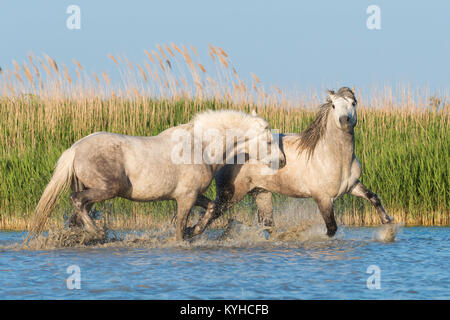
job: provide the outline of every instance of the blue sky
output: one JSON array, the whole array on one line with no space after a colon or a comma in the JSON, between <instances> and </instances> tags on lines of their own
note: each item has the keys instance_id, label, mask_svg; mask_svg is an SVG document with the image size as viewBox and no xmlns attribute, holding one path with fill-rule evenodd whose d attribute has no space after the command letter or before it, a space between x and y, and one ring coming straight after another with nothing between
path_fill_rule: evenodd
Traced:
<instances>
[{"instance_id":1,"label":"blue sky","mask_svg":"<svg viewBox=\"0 0 450 320\"><path fill-rule=\"evenodd\" d=\"M229 53L232 61L241 76L249 76L251 72L256 73L265 85L274 84L287 89L318 89L346 85L361 88L380 87L384 85L409 84L413 87L427 86L432 90L448 90L450 70L450 1L301 1L239 1L235 0L219 1L137 1L133 0L123 1L31 1L13 0L0 3L0 67L10 67L12 59L22 63L30 52L39 55L46 53L60 63L71 65L72 58L76 58L87 70L108 72L116 68L106 54L126 54L131 61L140 62L144 57L143 49L154 49L156 44L175 43L195 46L203 58L208 61L207 48L209 43L222 47ZM373 3L381 8L381 30L369 30L366 26L366 8ZM66 8L72 4L78 5L81 10L81 30L69 30L66 26L67 15Z\"/></svg>"}]
</instances>

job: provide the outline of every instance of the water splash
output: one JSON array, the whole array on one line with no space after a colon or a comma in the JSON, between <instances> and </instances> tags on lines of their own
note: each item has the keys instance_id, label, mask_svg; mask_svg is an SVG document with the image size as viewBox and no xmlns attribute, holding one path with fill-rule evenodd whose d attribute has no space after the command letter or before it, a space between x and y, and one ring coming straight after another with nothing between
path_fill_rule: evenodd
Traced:
<instances>
[{"instance_id":1,"label":"water splash","mask_svg":"<svg viewBox=\"0 0 450 320\"><path fill-rule=\"evenodd\" d=\"M102 244L115 242L120 240L120 239L115 231L108 229L105 224L97 235L93 235L80 228L53 228L49 230L48 234L42 233L32 239L26 244L20 248L33 250L65 248L78 247L97 246Z\"/></svg>"},{"instance_id":2,"label":"water splash","mask_svg":"<svg viewBox=\"0 0 450 320\"><path fill-rule=\"evenodd\" d=\"M326 234L326 228L316 205L314 201L310 199L298 199L290 198L274 210L274 217L275 227L272 236L274 240L283 241L295 241L299 242L314 241L320 241L329 240L329 238Z\"/></svg>"},{"instance_id":3,"label":"water splash","mask_svg":"<svg viewBox=\"0 0 450 320\"><path fill-rule=\"evenodd\" d=\"M40 235L29 243L25 249L36 250L44 250L64 248L122 247L139 248L181 248L185 249L229 247L248 247L263 246L282 247L303 246L307 243L327 243L331 241L338 241L345 238L343 227L338 229L338 233L331 239L326 234L326 228L316 205L312 200L296 199L289 199L276 207L274 211L274 227L269 229L258 223L256 215L252 223L244 213L238 212L234 218L229 220L225 228L209 228L201 235L187 241L179 242L175 241L175 225L170 222L163 223L157 228L144 231L129 231L111 230L103 223L101 236L92 237L83 230L66 228L50 230L49 235ZM378 229L374 237L374 241L390 242L395 240L395 236L402 225L396 224L394 225L385 225Z\"/></svg>"},{"instance_id":4,"label":"water splash","mask_svg":"<svg viewBox=\"0 0 450 320\"><path fill-rule=\"evenodd\" d=\"M374 240L382 242L394 242L397 234L403 225L403 223L397 223L395 224L387 224L383 225L375 231L374 236Z\"/></svg>"}]
</instances>

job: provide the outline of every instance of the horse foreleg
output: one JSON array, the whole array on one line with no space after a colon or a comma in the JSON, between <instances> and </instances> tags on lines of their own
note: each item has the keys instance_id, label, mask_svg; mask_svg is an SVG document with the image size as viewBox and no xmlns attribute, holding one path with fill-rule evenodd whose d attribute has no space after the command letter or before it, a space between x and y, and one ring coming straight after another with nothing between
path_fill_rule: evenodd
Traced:
<instances>
[{"instance_id":1,"label":"horse foreleg","mask_svg":"<svg viewBox=\"0 0 450 320\"><path fill-rule=\"evenodd\" d=\"M333 201L330 199L316 199L315 197L314 201L315 200L319 208L321 214L323 218L326 225L327 231L327 235L332 238L335 234L338 228L335 220L333 206Z\"/></svg>"},{"instance_id":2,"label":"horse foreleg","mask_svg":"<svg viewBox=\"0 0 450 320\"><path fill-rule=\"evenodd\" d=\"M352 189L350 193L355 196L362 198L372 203L375 208L376 209L382 223L384 224L391 223L392 219L387 215L385 210L378 196L374 193L368 189L358 180L357 182Z\"/></svg>"},{"instance_id":3,"label":"horse foreleg","mask_svg":"<svg viewBox=\"0 0 450 320\"><path fill-rule=\"evenodd\" d=\"M208 206L211 201L210 199L203 195L198 195L197 200L196 198L195 206L198 206L204 208L206 211L208 208Z\"/></svg>"},{"instance_id":4,"label":"horse foreleg","mask_svg":"<svg viewBox=\"0 0 450 320\"><path fill-rule=\"evenodd\" d=\"M205 196L201 195L198 195L196 202L195 201L195 206L198 206L207 210L208 206L208 204L211 200ZM177 216L177 212L175 212L171 220L171 223L174 223L176 220Z\"/></svg>"},{"instance_id":5,"label":"horse foreleg","mask_svg":"<svg viewBox=\"0 0 450 320\"><path fill-rule=\"evenodd\" d=\"M223 215L226 210L232 207L235 202L232 202L230 198L224 197L222 193L218 192L218 196L215 201L212 201L206 197L202 196L202 199L198 199L196 205L200 206L206 209L206 211L195 226L193 228L189 228L188 234L192 237L201 234L211 223L222 215Z\"/></svg>"},{"instance_id":6,"label":"horse foreleg","mask_svg":"<svg viewBox=\"0 0 450 320\"><path fill-rule=\"evenodd\" d=\"M263 226L271 228L274 224L273 219L273 212L272 193L268 191L264 190L259 190L252 193L252 195L257 205L258 222L263 224Z\"/></svg>"},{"instance_id":7,"label":"horse foreleg","mask_svg":"<svg viewBox=\"0 0 450 320\"><path fill-rule=\"evenodd\" d=\"M192 208L195 204L198 195L194 195L187 198L183 198L177 199L177 209L176 232L176 240L181 241L189 236L186 232L187 225L189 214Z\"/></svg>"},{"instance_id":8,"label":"horse foreleg","mask_svg":"<svg viewBox=\"0 0 450 320\"><path fill-rule=\"evenodd\" d=\"M204 197L202 206L202 208L205 203L207 200L206 210L205 214L202 216L194 227L188 228L186 233L188 237L191 237L199 235L204 232L204 231L211 223L216 217L215 214L216 214L215 209L216 207L214 202L205 197Z\"/></svg>"},{"instance_id":9,"label":"horse foreleg","mask_svg":"<svg viewBox=\"0 0 450 320\"><path fill-rule=\"evenodd\" d=\"M192 237L203 233L206 228L215 220L219 217L224 214L225 211L233 206L237 202L242 199L245 195L245 193L239 194L238 195L232 192L229 192L228 188L224 189L218 187L217 196L216 200L212 201L208 198L202 195L198 196L195 205L205 208L206 210L205 214L203 215L194 227L187 228L186 236ZM222 190L226 190L225 192Z\"/></svg>"}]
</instances>

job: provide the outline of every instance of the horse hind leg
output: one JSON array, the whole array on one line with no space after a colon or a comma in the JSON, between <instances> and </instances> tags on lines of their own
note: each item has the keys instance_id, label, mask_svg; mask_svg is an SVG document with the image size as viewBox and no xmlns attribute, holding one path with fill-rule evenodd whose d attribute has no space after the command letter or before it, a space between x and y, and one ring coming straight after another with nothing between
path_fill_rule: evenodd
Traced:
<instances>
[{"instance_id":1,"label":"horse hind leg","mask_svg":"<svg viewBox=\"0 0 450 320\"><path fill-rule=\"evenodd\" d=\"M128 197L131 189L131 184L125 172L124 165L124 159L122 151L119 145L114 143L103 146L98 145L93 147L80 150L75 161L75 165L80 169L76 170L76 177L84 184L85 189L71 194L71 200L73 204L77 209L84 227L90 233L97 233L95 225L89 214L90 209L94 203L114 198L120 196ZM95 151L91 150L95 147Z\"/></svg>"},{"instance_id":2,"label":"horse hind leg","mask_svg":"<svg viewBox=\"0 0 450 320\"><path fill-rule=\"evenodd\" d=\"M89 211L94 203L102 201L111 199L119 195L116 190L109 190L95 189L87 189L83 191L77 192L73 192L70 196L72 203L78 212L79 216L77 222L81 222L84 227L88 233L97 234L98 231L93 221L89 215Z\"/></svg>"},{"instance_id":3,"label":"horse hind leg","mask_svg":"<svg viewBox=\"0 0 450 320\"><path fill-rule=\"evenodd\" d=\"M72 204L75 209L75 210L69 218L68 220L68 224L70 228L75 227L80 227L80 229L83 225L80 212L82 211L81 207L81 203L75 202L75 198L74 195L84 190L85 190L85 188L81 181L75 177L72 181L71 190L72 188L72 194L70 195L70 199Z\"/></svg>"}]
</instances>

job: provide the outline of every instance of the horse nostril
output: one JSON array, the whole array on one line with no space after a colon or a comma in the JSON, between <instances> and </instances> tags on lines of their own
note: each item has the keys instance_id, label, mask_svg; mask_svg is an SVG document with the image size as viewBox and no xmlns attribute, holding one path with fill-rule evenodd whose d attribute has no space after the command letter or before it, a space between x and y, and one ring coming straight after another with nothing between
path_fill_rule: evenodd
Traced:
<instances>
[{"instance_id":1,"label":"horse nostril","mask_svg":"<svg viewBox=\"0 0 450 320\"><path fill-rule=\"evenodd\" d=\"M348 124L350 121L350 117L348 116L341 116L339 119L340 123L343 124Z\"/></svg>"}]
</instances>

